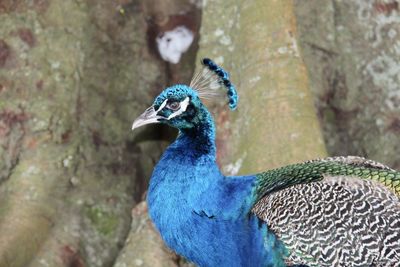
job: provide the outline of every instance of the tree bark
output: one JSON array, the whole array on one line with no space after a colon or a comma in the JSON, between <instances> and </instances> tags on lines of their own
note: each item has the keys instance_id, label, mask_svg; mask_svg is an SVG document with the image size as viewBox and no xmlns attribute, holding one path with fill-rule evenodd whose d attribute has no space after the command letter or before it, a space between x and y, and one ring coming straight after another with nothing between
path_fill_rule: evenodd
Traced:
<instances>
[{"instance_id":1,"label":"tree bark","mask_svg":"<svg viewBox=\"0 0 400 267\"><path fill-rule=\"evenodd\" d=\"M400 76L400 14L400 5L398 1L367 0L345 1L333 0L315 1L304 1L296 0L296 12L299 23L300 41L306 64L310 74L311 83L324 131L324 135L329 153L333 155L359 155L382 162L396 169L400 169L400 160L399 156L400 146L400 96L399 92Z\"/></svg>"},{"instance_id":2,"label":"tree bark","mask_svg":"<svg viewBox=\"0 0 400 267\"><path fill-rule=\"evenodd\" d=\"M217 123L219 160L227 174L249 174L295 162L326 156L325 149L308 84L307 74L298 49L296 26L292 1L228 1L213 0L207 1L202 14L205 19L202 24L199 57L211 57L230 71L232 79L239 92L238 110L231 115L225 105L215 110Z\"/></svg>"},{"instance_id":3,"label":"tree bark","mask_svg":"<svg viewBox=\"0 0 400 267\"><path fill-rule=\"evenodd\" d=\"M147 22L140 3L136 1L46 1L1 1L0 8L0 151L1 158L0 165L0 266L110 266L124 242L130 226L132 206L142 195L152 168L166 143L159 141L161 135L157 129L149 129L134 137L129 130L132 121L152 100L167 83L167 66L147 45Z\"/></svg>"}]
</instances>

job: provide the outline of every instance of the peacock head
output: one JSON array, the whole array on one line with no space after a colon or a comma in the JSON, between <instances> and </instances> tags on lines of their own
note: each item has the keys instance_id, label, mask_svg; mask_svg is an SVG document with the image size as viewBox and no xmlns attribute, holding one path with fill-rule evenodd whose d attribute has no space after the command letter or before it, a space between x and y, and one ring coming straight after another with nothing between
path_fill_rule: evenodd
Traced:
<instances>
[{"instance_id":1,"label":"peacock head","mask_svg":"<svg viewBox=\"0 0 400 267\"><path fill-rule=\"evenodd\" d=\"M204 67L199 73L197 73L189 85L178 84L167 88L156 97L152 105L142 114L135 120L132 126L132 130L144 125L154 123L164 123L181 130L193 128L204 119L204 115L208 112L200 99L213 99L221 95L221 90L218 90L223 87L227 89L227 93L229 106L233 111L236 108L238 100L238 96L234 85L230 82L228 73L209 59L206 58L201 61Z\"/></svg>"}]
</instances>

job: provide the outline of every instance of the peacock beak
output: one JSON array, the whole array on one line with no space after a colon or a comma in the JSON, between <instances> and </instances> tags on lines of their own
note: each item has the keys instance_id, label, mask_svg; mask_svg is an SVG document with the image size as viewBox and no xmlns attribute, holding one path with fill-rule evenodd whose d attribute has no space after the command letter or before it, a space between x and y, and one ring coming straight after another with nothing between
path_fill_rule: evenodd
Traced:
<instances>
[{"instance_id":1,"label":"peacock beak","mask_svg":"<svg viewBox=\"0 0 400 267\"><path fill-rule=\"evenodd\" d=\"M147 124L157 123L163 118L162 116L158 116L153 106L151 106L133 122L132 129L133 130Z\"/></svg>"}]
</instances>

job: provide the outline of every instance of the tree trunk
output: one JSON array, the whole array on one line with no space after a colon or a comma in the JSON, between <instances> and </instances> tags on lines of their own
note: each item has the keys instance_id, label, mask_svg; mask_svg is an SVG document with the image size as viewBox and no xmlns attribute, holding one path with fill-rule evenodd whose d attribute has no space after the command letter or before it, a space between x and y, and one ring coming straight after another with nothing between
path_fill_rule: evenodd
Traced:
<instances>
[{"instance_id":1,"label":"tree trunk","mask_svg":"<svg viewBox=\"0 0 400 267\"><path fill-rule=\"evenodd\" d=\"M382 162L396 169L400 169L400 96L399 92L400 76L400 6L399 1L395 0L384 1L380 0L357 0L353 1L323 0L304 1L296 0L296 13L298 18L301 44L305 61L309 70L312 88L314 93L324 131L324 135L329 153L333 155L359 155Z\"/></svg>"},{"instance_id":2,"label":"tree trunk","mask_svg":"<svg viewBox=\"0 0 400 267\"><path fill-rule=\"evenodd\" d=\"M1 1L0 6L0 160L0 266L109 266L114 260L128 233L131 219L131 208L136 201L141 199L148 177L166 142L161 142L157 129L148 129L139 136L134 137L130 131L132 120L145 108L167 83L167 66L147 45L147 29L146 14L140 12L143 8L138 1L45 1Z\"/></svg>"},{"instance_id":3,"label":"tree trunk","mask_svg":"<svg viewBox=\"0 0 400 267\"><path fill-rule=\"evenodd\" d=\"M231 115L226 106L219 107L215 112L217 121L219 160L227 174L249 174L291 163L326 156L325 149L308 85L307 74L297 46L296 22L293 11L293 1L287 1L228 1L214 0L208 1L203 11L204 19L202 25L199 58L207 56L214 59L230 71L232 79L239 92L238 110Z\"/></svg>"}]
</instances>

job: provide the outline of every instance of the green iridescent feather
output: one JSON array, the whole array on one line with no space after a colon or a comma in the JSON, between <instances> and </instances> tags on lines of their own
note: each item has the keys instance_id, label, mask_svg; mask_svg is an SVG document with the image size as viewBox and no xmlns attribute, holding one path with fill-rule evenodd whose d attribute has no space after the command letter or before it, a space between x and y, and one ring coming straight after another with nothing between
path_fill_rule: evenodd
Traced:
<instances>
[{"instance_id":1,"label":"green iridescent feather","mask_svg":"<svg viewBox=\"0 0 400 267\"><path fill-rule=\"evenodd\" d=\"M382 184L393 191L398 196L400 196L400 172L390 169L390 168L379 163L368 160L358 157L337 157L310 161L302 163L290 165L280 168L271 170L257 174L258 184L255 192L257 201L264 196L275 191L283 189L293 185L319 181L323 179L324 175L337 176L353 176L364 179L374 180Z\"/></svg>"}]
</instances>

